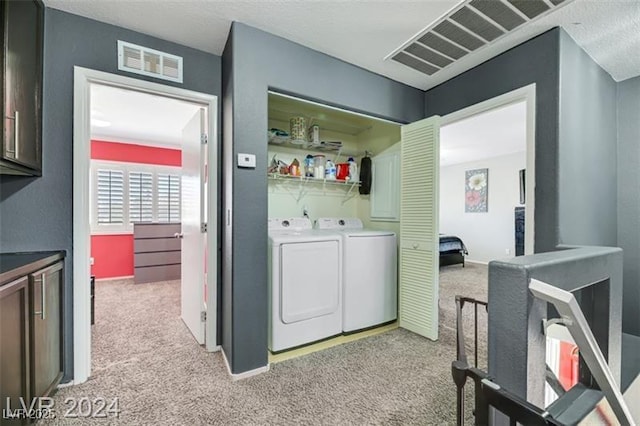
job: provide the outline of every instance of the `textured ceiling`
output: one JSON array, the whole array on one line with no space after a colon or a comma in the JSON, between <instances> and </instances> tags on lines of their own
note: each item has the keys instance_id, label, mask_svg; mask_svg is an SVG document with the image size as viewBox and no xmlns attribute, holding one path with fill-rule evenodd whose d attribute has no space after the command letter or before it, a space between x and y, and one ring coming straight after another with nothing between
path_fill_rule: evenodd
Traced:
<instances>
[{"instance_id":1,"label":"textured ceiling","mask_svg":"<svg viewBox=\"0 0 640 426\"><path fill-rule=\"evenodd\" d=\"M92 139L132 143L180 149L182 144L182 130L201 106L166 97L152 95L135 91L94 84L91 88L91 117L92 121L91 132ZM97 124L109 124L105 127L96 126Z\"/></svg>"},{"instance_id":2,"label":"textured ceiling","mask_svg":"<svg viewBox=\"0 0 640 426\"><path fill-rule=\"evenodd\" d=\"M640 0L578 0L575 5L571 4L565 8L558 11L554 19L564 22L564 28L590 55L601 66L617 81L622 81L640 75Z\"/></svg>"},{"instance_id":3,"label":"textured ceiling","mask_svg":"<svg viewBox=\"0 0 640 426\"><path fill-rule=\"evenodd\" d=\"M606 70L617 80L623 80L640 74L640 55L632 53L640 51L640 0L576 0L565 7L531 24L527 24L495 43L471 54L434 76L429 77L403 65L384 58L458 4L460 0L289 0L236 1L196 0L187 1L83 0L44 0L47 6L113 24L209 52L221 55L232 21L238 21L280 36L375 72L424 90L434 86L552 27L561 25Z\"/></svg>"},{"instance_id":4,"label":"textured ceiling","mask_svg":"<svg viewBox=\"0 0 640 426\"><path fill-rule=\"evenodd\" d=\"M440 163L442 167L517 153L524 153L526 149L526 102L519 102L472 116L442 127L440 134L440 149L441 159Z\"/></svg>"}]
</instances>

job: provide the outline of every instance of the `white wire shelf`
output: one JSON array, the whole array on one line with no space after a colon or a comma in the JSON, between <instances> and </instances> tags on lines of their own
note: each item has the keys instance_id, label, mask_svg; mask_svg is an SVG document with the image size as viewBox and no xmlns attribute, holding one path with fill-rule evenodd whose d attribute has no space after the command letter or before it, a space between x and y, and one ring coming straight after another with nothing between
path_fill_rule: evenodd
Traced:
<instances>
[{"instance_id":1,"label":"white wire shelf","mask_svg":"<svg viewBox=\"0 0 640 426\"><path fill-rule=\"evenodd\" d=\"M328 143L315 144L305 141L296 141L289 138L276 137L272 137L268 139L268 144L274 147L280 147L305 151L310 152L316 152L326 154L334 154L337 159L341 156L348 157L360 157L366 154L366 152L358 152L348 149L344 149L344 147Z\"/></svg>"},{"instance_id":2,"label":"white wire shelf","mask_svg":"<svg viewBox=\"0 0 640 426\"><path fill-rule=\"evenodd\" d=\"M285 175L277 173L269 173L267 178L274 180L282 180L302 183L307 184L305 183L325 184L345 186L360 186L360 181L325 179L310 177Z\"/></svg>"},{"instance_id":3,"label":"white wire shelf","mask_svg":"<svg viewBox=\"0 0 640 426\"><path fill-rule=\"evenodd\" d=\"M327 185L335 187L342 187L349 190L344 194L343 203L347 201L356 194L352 195L353 189L360 186L361 181L355 181L345 180L347 181L328 179L323 179L311 177L299 176L284 175L277 173L268 173L268 179L270 180L290 183L299 184L299 189L297 194L292 194L298 202L307 192L306 187L308 184L325 187Z\"/></svg>"}]
</instances>

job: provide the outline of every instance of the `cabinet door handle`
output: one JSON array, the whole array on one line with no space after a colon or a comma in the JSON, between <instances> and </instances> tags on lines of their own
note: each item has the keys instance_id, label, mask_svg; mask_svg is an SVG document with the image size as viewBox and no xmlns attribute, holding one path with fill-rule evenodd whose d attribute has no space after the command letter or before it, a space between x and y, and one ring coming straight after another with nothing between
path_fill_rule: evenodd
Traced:
<instances>
[{"instance_id":1,"label":"cabinet door handle","mask_svg":"<svg viewBox=\"0 0 640 426\"><path fill-rule=\"evenodd\" d=\"M35 280L36 282L40 282L41 290L41 311L34 312L34 315L40 315L41 319L44 320L46 319L46 277L45 273L42 273L40 278L36 278Z\"/></svg>"},{"instance_id":2,"label":"cabinet door handle","mask_svg":"<svg viewBox=\"0 0 640 426\"><path fill-rule=\"evenodd\" d=\"M14 158L18 160L19 154L19 111L15 111L13 117L10 116L6 116L6 119L13 120L14 124L14 131L13 150L7 149L7 152L13 154Z\"/></svg>"}]
</instances>

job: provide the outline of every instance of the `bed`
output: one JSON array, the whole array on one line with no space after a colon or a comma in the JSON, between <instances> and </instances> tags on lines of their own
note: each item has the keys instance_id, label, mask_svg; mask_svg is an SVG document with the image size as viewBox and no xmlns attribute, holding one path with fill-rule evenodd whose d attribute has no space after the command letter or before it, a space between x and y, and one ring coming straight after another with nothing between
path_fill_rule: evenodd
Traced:
<instances>
[{"instance_id":1,"label":"bed","mask_svg":"<svg viewBox=\"0 0 640 426\"><path fill-rule=\"evenodd\" d=\"M465 256L468 252L462 240L456 236L439 234L439 254L440 252L439 262L440 266L452 265L457 264L462 264L463 268L465 265Z\"/></svg>"}]
</instances>

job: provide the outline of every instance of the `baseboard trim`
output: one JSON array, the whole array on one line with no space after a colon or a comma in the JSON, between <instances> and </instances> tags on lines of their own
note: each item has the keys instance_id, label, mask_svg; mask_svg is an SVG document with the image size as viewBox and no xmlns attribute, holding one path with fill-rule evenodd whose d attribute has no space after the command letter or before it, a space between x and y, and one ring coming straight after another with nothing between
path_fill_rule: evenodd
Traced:
<instances>
[{"instance_id":1,"label":"baseboard trim","mask_svg":"<svg viewBox=\"0 0 640 426\"><path fill-rule=\"evenodd\" d=\"M219 345L217 345L210 349L206 349L206 351L212 353L216 352L221 351L222 347Z\"/></svg>"},{"instance_id":2,"label":"baseboard trim","mask_svg":"<svg viewBox=\"0 0 640 426\"><path fill-rule=\"evenodd\" d=\"M465 259L465 263L470 263L475 264L486 265L484 266L488 265L489 262L480 261L468 259Z\"/></svg>"},{"instance_id":3,"label":"baseboard trim","mask_svg":"<svg viewBox=\"0 0 640 426\"><path fill-rule=\"evenodd\" d=\"M270 366L268 363L266 366L258 368L241 373L236 374L232 373L232 372L225 352L223 348L221 351L225 365L230 376L232 381L236 381L244 379L258 375L269 371Z\"/></svg>"},{"instance_id":4,"label":"baseboard trim","mask_svg":"<svg viewBox=\"0 0 640 426\"><path fill-rule=\"evenodd\" d=\"M110 277L100 278L96 278L96 282L108 281L117 280L133 279L135 277L132 275L128 276Z\"/></svg>"}]
</instances>

